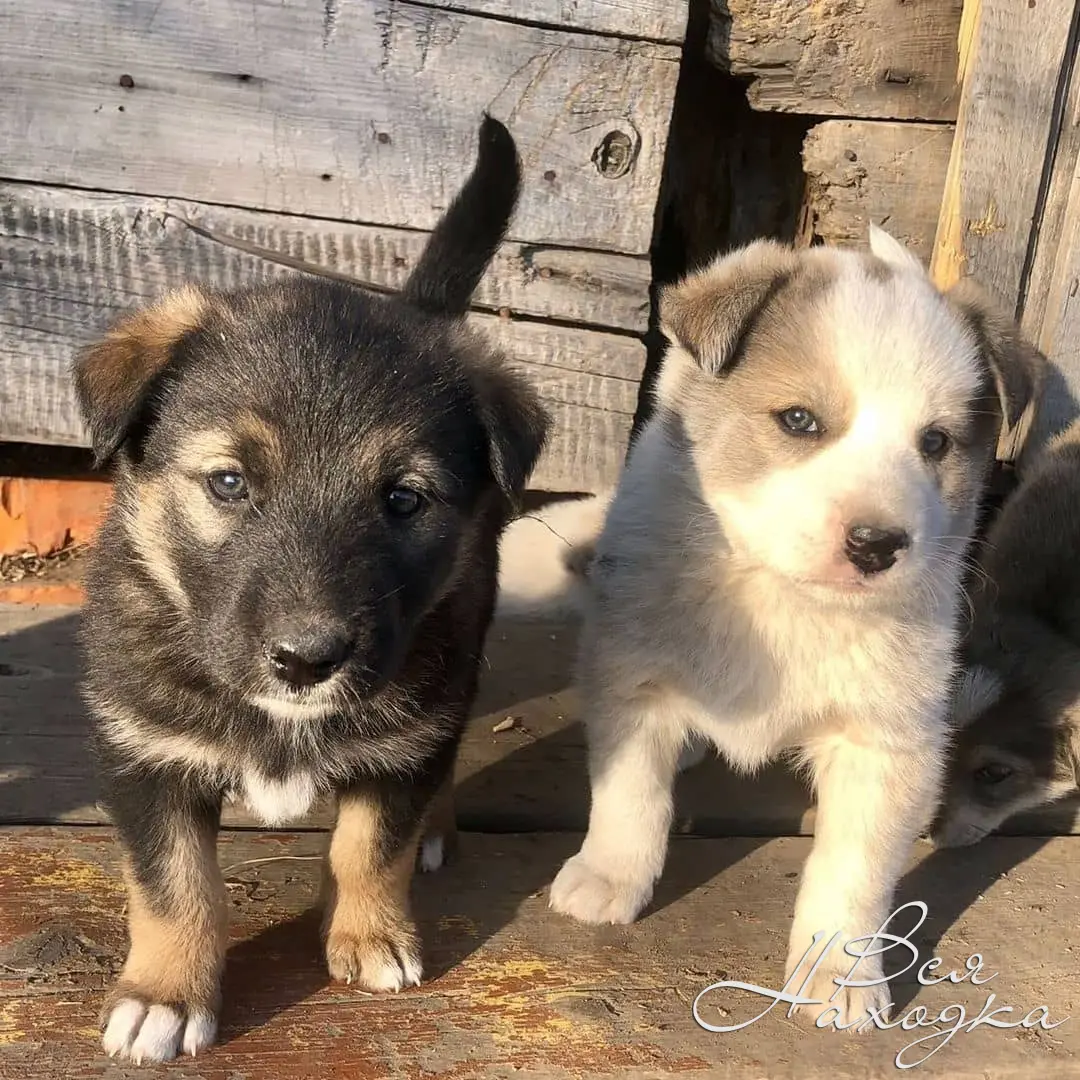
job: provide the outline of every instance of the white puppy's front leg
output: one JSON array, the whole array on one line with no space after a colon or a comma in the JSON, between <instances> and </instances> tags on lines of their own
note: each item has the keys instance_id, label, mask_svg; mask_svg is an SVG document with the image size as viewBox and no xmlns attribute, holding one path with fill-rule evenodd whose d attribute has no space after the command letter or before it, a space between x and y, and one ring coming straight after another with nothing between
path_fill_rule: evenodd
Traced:
<instances>
[{"instance_id":1,"label":"white puppy's front leg","mask_svg":"<svg viewBox=\"0 0 1080 1080\"><path fill-rule=\"evenodd\" d=\"M838 988L833 979L848 976L859 982L882 979L881 958L859 959L843 951L849 940L873 935L890 914L896 885L914 842L935 811L942 768L942 751L932 738L917 747L884 746L871 733L854 730L852 738L834 734L805 747L814 769L818 798L814 845L804 868L790 940L787 974L791 975L809 949L816 933L825 935L803 964L792 990L823 1001L822 1005L802 1007L813 1020L829 1009L837 1009L836 1025L847 1025L868 1014L868 1008L883 1010L892 1002L888 985ZM822 947L837 933L841 935L806 986L800 989ZM869 940L852 949L867 948Z\"/></svg>"},{"instance_id":2,"label":"white puppy's front leg","mask_svg":"<svg viewBox=\"0 0 1080 1080\"><path fill-rule=\"evenodd\" d=\"M632 923L649 901L664 864L673 809L672 787L686 729L673 721L659 700L639 698L628 702L605 701L586 711L592 799L588 832L580 852L565 863L551 886L550 904L553 909L588 923Z\"/></svg>"}]
</instances>

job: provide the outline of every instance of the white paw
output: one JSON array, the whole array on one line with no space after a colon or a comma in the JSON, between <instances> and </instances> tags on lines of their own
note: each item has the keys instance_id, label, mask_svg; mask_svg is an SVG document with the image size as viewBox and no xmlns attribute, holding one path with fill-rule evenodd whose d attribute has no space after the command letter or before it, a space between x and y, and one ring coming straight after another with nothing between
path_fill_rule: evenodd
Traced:
<instances>
[{"instance_id":1,"label":"white paw","mask_svg":"<svg viewBox=\"0 0 1080 1080\"><path fill-rule=\"evenodd\" d=\"M331 934L327 944L327 960L330 973L333 978L377 992L396 992L410 986L420 986L423 969L416 940L405 932L394 933L393 938L375 936L365 939L342 934Z\"/></svg>"},{"instance_id":2,"label":"white paw","mask_svg":"<svg viewBox=\"0 0 1080 1080\"><path fill-rule=\"evenodd\" d=\"M881 970L870 967L864 960L850 977L860 982L882 979L877 986L838 986L835 980L848 977L856 958L846 956L834 958L831 954L804 986L802 980L813 965L813 959L809 957L802 967L803 976L790 987L791 992L817 1000L820 1004L799 1006L795 1011L797 1015L816 1025L819 1018L825 1016L822 1027L836 1026L854 1033L865 1033L874 1029L873 1012L878 1013L886 1021L891 1000L888 984L883 981ZM788 964L789 973L802 957L789 957Z\"/></svg>"},{"instance_id":3,"label":"white paw","mask_svg":"<svg viewBox=\"0 0 1080 1080\"><path fill-rule=\"evenodd\" d=\"M445 850L444 839L442 835L429 835L423 841L420 852L419 863L420 872L428 873L436 871L444 865Z\"/></svg>"},{"instance_id":4,"label":"white paw","mask_svg":"<svg viewBox=\"0 0 1080 1080\"><path fill-rule=\"evenodd\" d=\"M630 924L650 901L652 894L652 882L643 885L628 881L620 881L607 876L590 866L580 852L566 862L551 885L549 905L555 910L583 922L597 924L601 923Z\"/></svg>"},{"instance_id":5,"label":"white paw","mask_svg":"<svg viewBox=\"0 0 1080 1080\"><path fill-rule=\"evenodd\" d=\"M206 1009L196 1007L183 1011L165 1004L148 1004L136 998L122 998L111 1010L102 1041L108 1056L126 1058L137 1064L169 1061L182 1052L193 1056L213 1044L217 1029L217 1018Z\"/></svg>"}]
</instances>

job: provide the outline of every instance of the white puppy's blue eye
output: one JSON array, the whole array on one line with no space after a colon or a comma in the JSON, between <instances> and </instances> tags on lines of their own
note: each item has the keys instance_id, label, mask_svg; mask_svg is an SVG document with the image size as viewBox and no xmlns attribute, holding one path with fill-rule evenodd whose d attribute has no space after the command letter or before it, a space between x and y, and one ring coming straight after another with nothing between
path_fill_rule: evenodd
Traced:
<instances>
[{"instance_id":1,"label":"white puppy's blue eye","mask_svg":"<svg viewBox=\"0 0 1080 1080\"><path fill-rule=\"evenodd\" d=\"M938 428L928 428L921 434L919 448L921 453L927 457L936 460L942 458L949 448L950 441L947 433Z\"/></svg>"},{"instance_id":2,"label":"white puppy's blue eye","mask_svg":"<svg viewBox=\"0 0 1080 1080\"><path fill-rule=\"evenodd\" d=\"M821 433L822 428L813 412L802 406L792 406L776 414L779 422L787 431L799 435L815 435Z\"/></svg>"},{"instance_id":3,"label":"white puppy's blue eye","mask_svg":"<svg viewBox=\"0 0 1080 1080\"><path fill-rule=\"evenodd\" d=\"M399 518L413 517L423 506L423 497L413 489L399 486L390 490L386 498L387 509L392 516Z\"/></svg>"},{"instance_id":4,"label":"white puppy's blue eye","mask_svg":"<svg viewBox=\"0 0 1080 1080\"><path fill-rule=\"evenodd\" d=\"M234 502L247 498L248 492L247 483L242 473L234 470L219 470L209 474L206 479L207 486L213 496L221 501Z\"/></svg>"}]
</instances>

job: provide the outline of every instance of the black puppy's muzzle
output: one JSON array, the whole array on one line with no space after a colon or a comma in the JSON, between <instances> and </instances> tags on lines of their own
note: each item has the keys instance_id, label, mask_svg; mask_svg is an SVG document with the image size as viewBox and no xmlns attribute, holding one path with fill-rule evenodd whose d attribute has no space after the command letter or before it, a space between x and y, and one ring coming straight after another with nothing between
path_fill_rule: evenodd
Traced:
<instances>
[{"instance_id":1,"label":"black puppy's muzzle","mask_svg":"<svg viewBox=\"0 0 1080 1080\"><path fill-rule=\"evenodd\" d=\"M270 667L275 677L291 689L306 689L327 681L344 666L354 653L356 642L347 627L326 623L282 628L267 645L266 652Z\"/></svg>"}]
</instances>

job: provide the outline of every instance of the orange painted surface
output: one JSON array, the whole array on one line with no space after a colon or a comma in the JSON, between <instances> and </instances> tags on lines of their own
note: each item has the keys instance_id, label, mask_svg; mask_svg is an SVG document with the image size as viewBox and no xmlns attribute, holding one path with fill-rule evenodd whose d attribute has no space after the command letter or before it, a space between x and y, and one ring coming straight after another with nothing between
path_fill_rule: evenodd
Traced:
<instances>
[{"instance_id":1,"label":"orange painted surface","mask_svg":"<svg viewBox=\"0 0 1080 1080\"><path fill-rule=\"evenodd\" d=\"M76 580L57 582L51 582L46 579L30 578L16 582L6 583L0 582L0 603L5 604L17 603L35 605L64 606L80 606L84 600L84 592L81 582Z\"/></svg>"},{"instance_id":2,"label":"orange painted surface","mask_svg":"<svg viewBox=\"0 0 1080 1080\"><path fill-rule=\"evenodd\" d=\"M13 555L29 552L46 555L59 550L69 543L84 544L91 540L110 501L112 486L106 481L37 479L17 477L0 477L0 555Z\"/></svg>"}]
</instances>

